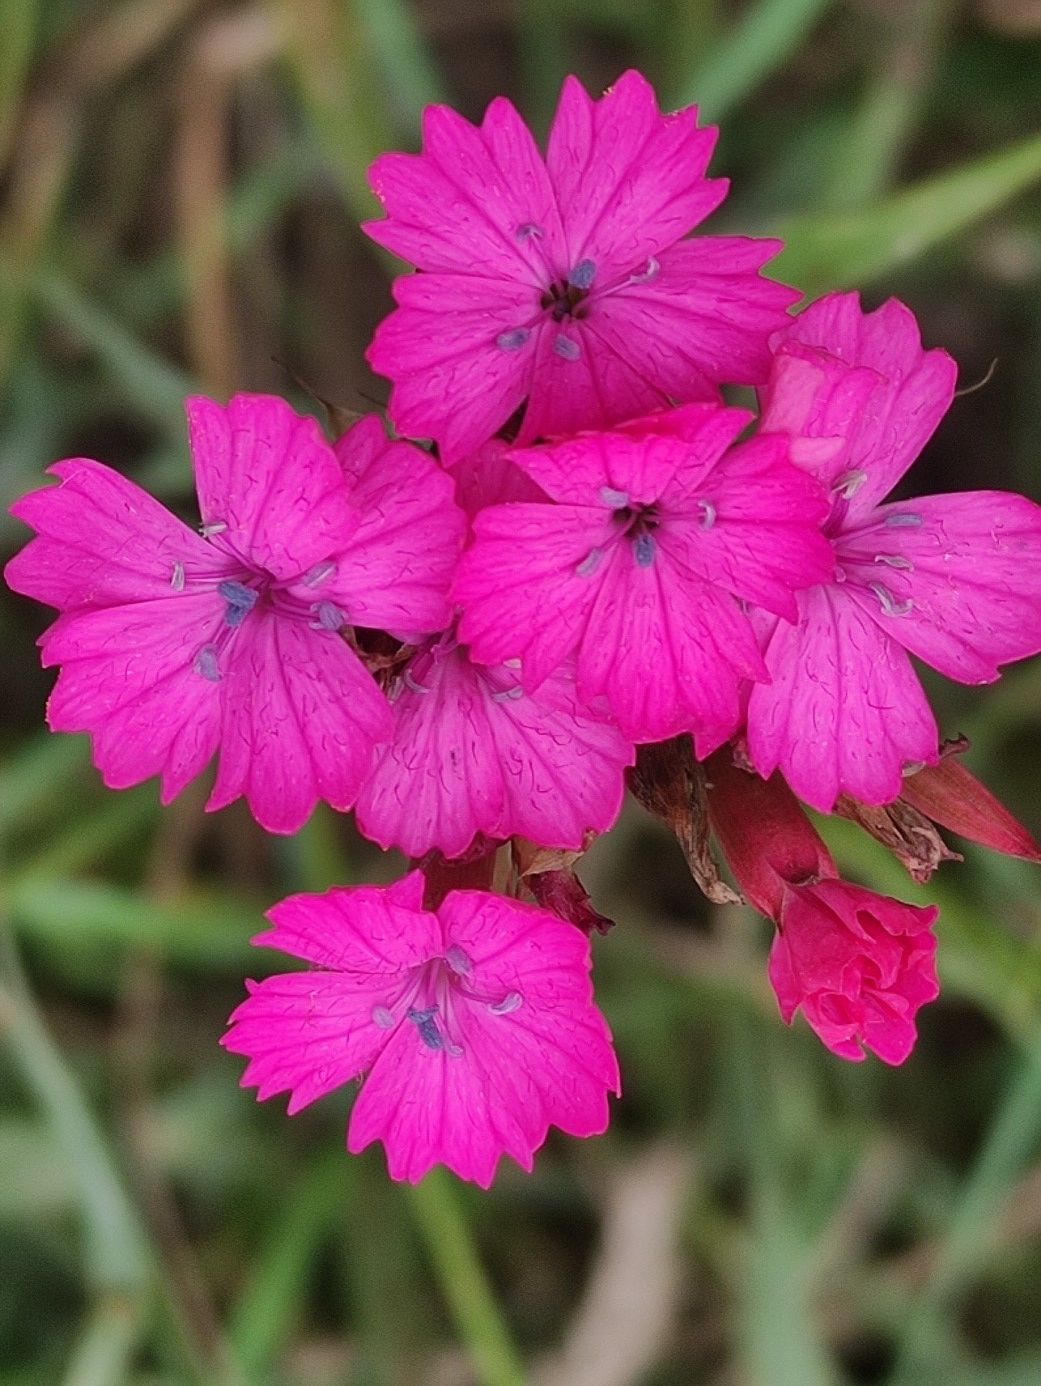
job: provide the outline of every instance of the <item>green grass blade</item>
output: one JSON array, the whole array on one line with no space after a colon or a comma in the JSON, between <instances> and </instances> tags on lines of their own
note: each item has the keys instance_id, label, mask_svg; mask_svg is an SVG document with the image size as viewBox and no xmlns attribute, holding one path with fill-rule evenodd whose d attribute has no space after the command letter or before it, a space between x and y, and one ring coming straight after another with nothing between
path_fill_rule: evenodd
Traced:
<instances>
[{"instance_id":1,"label":"green grass blade","mask_svg":"<svg viewBox=\"0 0 1041 1386\"><path fill-rule=\"evenodd\" d=\"M812 296L830 289L849 288L889 274L912 261L933 246L973 225L1041 179L1041 135L1036 135L1014 146L920 183L875 206L859 212L830 216L816 215L798 218L776 229L786 242L785 250L771 263L770 275L796 285Z\"/></svg>"},{"instance_id":2,"label":"green grass blade","mask_svg":"<svg viewBox=\"0 0 1041 1386\"><path fill-rule=\"evenodd\" d=\"M525 1386L525 1373L503 1316L483 1270L453 1177L440 1167L434 1167L419 1184L409 1188L412 1206L437 1278L482 1386Z\"/></svg>"},{"instance_id":3,"label":"green grass blade","mask_svg":"<svg viewBox=\"0 0 1041 1386\"><path fill-rule=\"evenodd\" d=\"M760 0L747 8L738 22L719 41L699 66L670 93L669 105L675 107L697 103L704 121L714 122L728 114L767 77L786 62L798 49L831 4L833 0Z\"/></svg>"},{"instance_id":4,"label":"green grass blade","mask_svg":"<svg viewBox=\"0 0 1041 1386\"><path fill-rule=\"evenodd\" d=\"M388 94L398 117L397 123L403 132L418 142L422 109L426 104L448 102L449 96L425 37L406 0L353 0L353 7L366 33L373 56L385 79Z\"/></svg>"},{"instance_id":5,"label":"green grass blade","mask_svg":"<svg viewBox=\"0 0 1041 1386\"><path fill-rule=\"evenodd\" d=\"M33 54L40 0L0 0L0 103L0 168L6 160L19 114L19 109L29 67Z\"/></svg>"}]
</instances>

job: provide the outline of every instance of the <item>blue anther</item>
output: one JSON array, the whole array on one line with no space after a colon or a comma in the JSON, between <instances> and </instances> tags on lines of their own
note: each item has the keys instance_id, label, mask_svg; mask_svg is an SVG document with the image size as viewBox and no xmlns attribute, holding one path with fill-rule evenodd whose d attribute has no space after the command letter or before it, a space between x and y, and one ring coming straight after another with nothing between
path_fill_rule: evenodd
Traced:
<instances>
[{"instance_id":1,"label":"blue anther","mask_svg":"<svg viewBox=\"0 0 1041 1386\"><path fill-rule=\"evenodd\" d=\"M407 1016L416 1026L423 1044L433 1050L441 1050L445 1048L444 1038L438 1028L436 1017L438 1008L435 1004L428 1008L423 1010L412 1008L407 1011Z\"/></svg>"},{"instance_id":2,"label":"blue anther","mask_svg":"<svg viewBox=\"0 0 1041 1386\"><path fill-rule=\"evenodd\" d=\"M346 624L346 618L341 609L332 602L322 601L313 605L311 609L316 619L313 624L313 628L331 631L337 631Z\"/></svg>"},{"instance_id":3,"label":"blue anther","mask_svg":"<svg viewBox=\"0 0 1041 1386\"><path fill-rule=\"evenodd\" d=\"M255 605L258 599L257 591L240 582L226 579L218 584L218 593L226 601L225 623L233 628L240 626L248 613Z\"/></svg>"},{"instance_id":4,"label":"blue anther","mask_svg":"<svg viewBox=\"0 0 1041 1386\"><path fill-rule=\"evenodd\" d=\"M580 577L592 576L599 567L604 555L602 548L597 547L590 550L589 554L575 567L575 574Z\"/></svg>"},{"instance_id":5,"label":"blue anther","mask_svg":"<svg viewBox=\"0 0 1041 1386\"><path fill-rule=\"evenodd\" d=\"M638 566L646 568L653 564L656 548L655 541L651 535L645 532L637 535L633 542L633 552L635 561Z\"/></svg>"},{"instance_id":6,"label":"blue anther","mask_svg":"<svg viewBox=\"0 0 1041 1386\"><path fill-rule=\"evenodd\" d=\"M625 508L629 503L629 496L627 492L605 485L600 488L598 495L603 504L614 510Z\"/></svg>"},{"instance_id":7,"label":"blue anther","mask_svg":"<svg viewBox=\"0 0 1041 1386\"><path fill-rule=\"evenodd\" d=\"M596 273L596 263L590 259L583 259L573 268L568 276L569 285L580 290L588 290Z\"/></svg>"},{"instance_id":8,"label":"blue anther","mask_svg":"<svg viewBox=\"0 0 1041 1386\"><path fill-rule=\"evenodd\" d=\"M577 361L582 353L578 342L560 333L555 339L553 349L556 355L567 361Z\"/></svg>"},{"instance_id":9,"label":"blue anther","mask_svg":"<svg viewBox=\"0 0 1041 1386\"><path fill-rule=\"evenodd\" d=\"M898 528L909 527L920 527L923 523L922 515L911 512L904 511L887 514L884 521L886 526Z\"/></svg>"}]
</instances>

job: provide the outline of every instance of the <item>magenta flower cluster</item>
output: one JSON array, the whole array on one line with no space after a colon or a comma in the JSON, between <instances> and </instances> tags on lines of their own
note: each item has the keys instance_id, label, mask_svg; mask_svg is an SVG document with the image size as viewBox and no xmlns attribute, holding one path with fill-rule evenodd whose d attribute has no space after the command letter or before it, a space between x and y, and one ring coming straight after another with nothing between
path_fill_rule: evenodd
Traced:
<instances>
[{"instance_id":1,"label":"magenta flower cluster","mask_svg":"<svg viewBox=\"0 0 1041 1386\"><path fill-rule=\"evenodd\" d=\"M333 441L279 398L240 394L227 403L187 401L201 525L193 530L128 480L92 459L56 463L57 485L26 495L12 509L36 534L5 570L10 586L60 610L41 640L43 663L61 668L47 712L53 730L89 733L104 783L119 789L158 774L165 803L218 758L208 809L241 797L268 832L295 833L320 800L355 815L364 834L421 865L398 884L291 897L269 913L275 927L255 939L309 965L250 986L225 1038L262 1098L288 1090L290 1112L365 1074L350 1120L349 1149L383 1141L392 1177L417 1180L437 1161L486 1186L505 1152L527 1169L551 1125L578 1136L603 1131L620 1078L607 1026L591 997L589 941L571 888L491 890L496 849L511 839L568 858L615 822L638 748L685 737L707 769L710 820L741 888L779 927L768 970L786 1020L798 1009L835 1053L900 1062L914 1045L914 1011L936 994L934 914L841 882L786 785L816 810L893 804L912 775L942 772L939 731L909 656L967 684L996 679L999 665L1041 651L1041 510L1023 497L991 492L886 501L951 405L957 371L944 351L923 349L912 313L894 300L867 314L854 294L831 294L792 316L799 293L760 274L778 241L688 234L725 198L726 181L705 177L715 134L690 109L663 116L647 81L629 71L598 101L567 80L543 157L514 107L498 98L478 128L441 106L425 112L423 153L382 155L371 176L386 215L365 230L419 270L395 281L396 308L377 330L368 359L390 382L391 438L378 417L364 417ZM725 385L758 386L759 415L724 403Z\"/></svg>"}]
</instances>

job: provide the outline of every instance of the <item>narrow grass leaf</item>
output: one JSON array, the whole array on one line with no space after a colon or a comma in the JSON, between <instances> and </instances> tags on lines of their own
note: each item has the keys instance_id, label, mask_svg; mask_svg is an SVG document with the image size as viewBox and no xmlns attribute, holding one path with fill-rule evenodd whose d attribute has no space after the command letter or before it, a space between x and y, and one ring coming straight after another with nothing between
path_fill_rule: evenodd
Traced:
<instances>
[{"instance_id":1,"label":"narrow grass leaf","mask_svg":"<svg viewBox=\"0 0 1041 1386\"><path fill-rule=\"evenodd\" d=\"M1012 147L922 182L872 207L857 212L800 217L776 228L787 246L771 264L771 275L802 288L808 295L864 284L903 267L935 245L967 229L1041 179L1041 134Z\"/></svg>"}]
</instances>

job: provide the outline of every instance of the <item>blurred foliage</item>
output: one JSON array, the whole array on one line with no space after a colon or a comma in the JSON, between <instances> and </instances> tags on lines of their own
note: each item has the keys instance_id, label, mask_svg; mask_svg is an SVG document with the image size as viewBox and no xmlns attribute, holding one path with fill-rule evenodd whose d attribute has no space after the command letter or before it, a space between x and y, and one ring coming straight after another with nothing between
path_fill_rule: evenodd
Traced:
<instances>
[{"instance_id":1,"label":"blurred foliage","mask_svg":"<svg viewBox=\"0 0 1041 1386\"><path fill-rule=\"evenodd\" d=\"M444 1385L643 1386L1035 1386L1041 1378L1041 888L1037 871L973 851L922 890L845 823L827 825L844 871L887 892L939 901L944 998L923 1014L919 1050L902 1070L842 1064L804 1029L781 1027L764 976L765 929L750 913L697 900L677 848L634 809L588 857L585 875L599 907L620 922L596 947L599 995L618 1038L627 1088L609 1135L587 1143L550 1139L530 1178L508 1168L485 1197L439 1176L410 1191L387 1183L379 1153L343 1154L344 1093L291 1120L236 1087L241 1065L215 1044L243 983L275 963L247 946L266 906L289 890L392 876L396 868L324 811L293 841L268 841L237 807L206 819L194 791L160 814L154 784L117 796L102 790L81 738L50 739L40 726L47 683L31 651L46 614L8 596L2 607L0 819L0 1386ZM352 409L385 399L361 352L388 303L388 264L355 228L372 209L364 167L383 147L415 147L423 103L445 98L475 118L496 92L511 94L544 132L562 75L573 70L595 89L638 62L672 105L696 99L724 125L714 169L733 178L719 227L786 236L778 271L808 291L861 286L870 305L897 292L961 364L963 385L994 377L955 406L914 475L917 490L1008 485L1041 497L1041 5L1037 0L561 0L0 0L0 496L6 506L59 455L100 455L178 505L191 505L181 401L186 391L274 390L308 405L295 382ZM1035 664L984 693L929 683L946 731L971 734L973 768L1041 831L1041 669ZM9 553L22 536L5 516L0 537Z\"/></svg>"}]
</instances>

